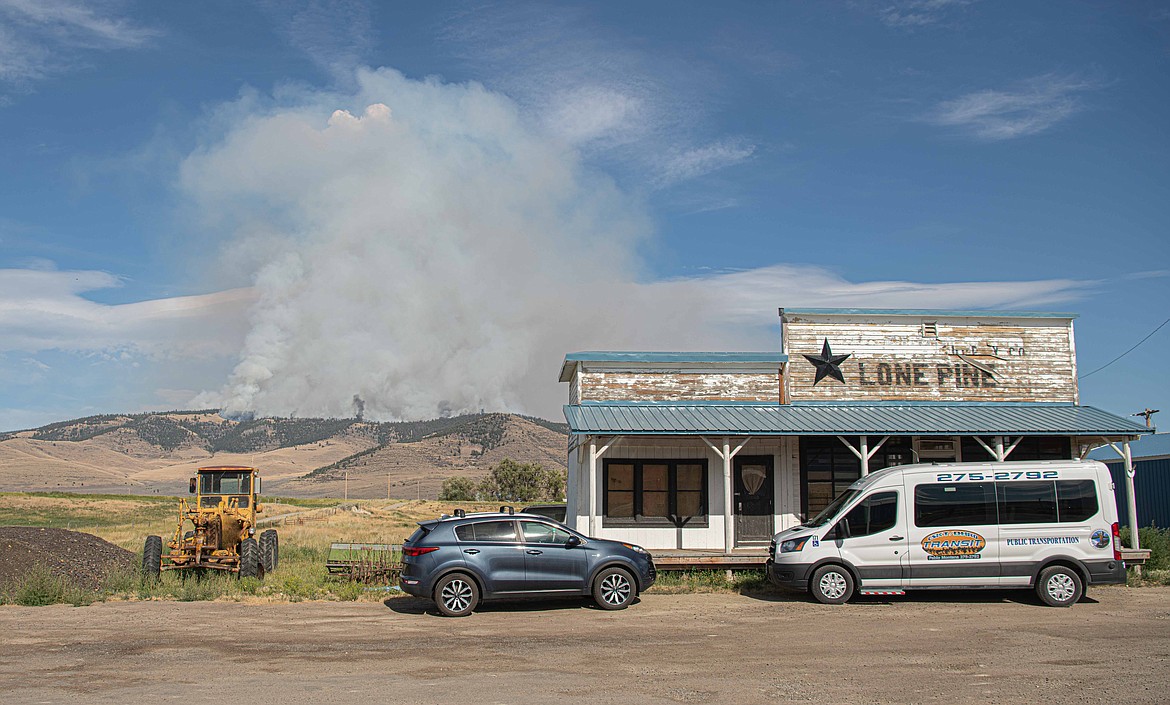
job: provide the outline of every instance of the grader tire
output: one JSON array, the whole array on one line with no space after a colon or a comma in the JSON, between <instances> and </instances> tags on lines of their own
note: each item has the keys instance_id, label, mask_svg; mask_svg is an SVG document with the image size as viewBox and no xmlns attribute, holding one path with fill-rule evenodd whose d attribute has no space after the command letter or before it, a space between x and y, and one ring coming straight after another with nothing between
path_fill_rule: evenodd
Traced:
<instances>
[{"instance_id":1,"label":"grader tire","mask_svg":"<svg viewBox=\"0 0 1170 705\"><path fill-rule=\"evenodd\" d=\"M146 538L144 547L142 563L142 574L146 579L156 580L160 577L161 571L162 543L161 537L152 535Z\"/></svg>"},{"instance_id":2,"label":"grader tire","mask_svg":"<svg viewBox=\"0 0 1170 705\"><path fill-rule=\"evenodd\" d=\"M259 547L255 538L245 538L240 545L240 562L239 577L242 578L252 577L259 578L263 577L264 567L261 561L261 556Z\"/></svg>"},{"instance_id":3,"label":"grader tire","mask_svg":"<svg viewBox=\"0 0 1170 705\"><path fill-rule=\"evenodd\" d=\"M259 543L262 564L266 573L275 571L279 561L279 544L277 531L273 529L269 529L262 532L260 536Z\"/></svg>"}]
</instances>

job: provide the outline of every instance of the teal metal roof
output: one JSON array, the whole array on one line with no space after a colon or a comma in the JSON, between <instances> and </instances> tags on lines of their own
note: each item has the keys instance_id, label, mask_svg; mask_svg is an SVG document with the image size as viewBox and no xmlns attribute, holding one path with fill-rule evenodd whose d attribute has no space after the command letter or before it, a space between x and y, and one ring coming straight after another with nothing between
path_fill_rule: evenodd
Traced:
<instances>
[{"instance_id":1,"label":"teal metal roof","mask_svg":"<svg viewBox=\"0 0 1170 705\"><path fill-rule=\"evenodd\" d=\"M1159 457L1170 457L1170 433L1155 433L1144 437L1130 445L1132 458L1136 460ZM1090 451L1089 459L1111 462L1121 462L1121 458L1110 448L1104 447Z\"/></svg>"},{"instance_id":2,"label":"teal metal roof","mask_svg":"<svg viewBox=\"0 0 1170 705\"><path fill-rule=\"evenodd\" d=\"M1014 311L990 310L986 311L972 310L919 309L881 309L847 308L781 308L781 315L877 315L947 317L1015 318L1046 318L1075 319L1079 314L1063 312Z\"/></svg>"},{"instance_id":3,"label":"teal metal roof","mask_svg":"<svg viewBox=\"0 0 1170 705\"><path fill-rule=\"evenodd\" d=\"M1084 435L1125 436L1149 433L1145 426L1092 407L1067 405L979 404L808 404L779 405L767 403L673 403L602 402L564 406L564 412L572 434L673 435L997 435Z\"/></svg>"},{"instance_id":4,"label":"teal metal roof","mask_svg":"<svg viewBox=\"0 0 1170 705\"><path fill-rule=\"evenodd\" d=\"M780 365L789 361L789 355L778 352L686 352L620 351L585 351L566 354L562 367L560 381L569 381L572 369L578 362L609 362L643 364L648 363L672 363L676 364L697 363Z\"/></svg>"}]
</instances>

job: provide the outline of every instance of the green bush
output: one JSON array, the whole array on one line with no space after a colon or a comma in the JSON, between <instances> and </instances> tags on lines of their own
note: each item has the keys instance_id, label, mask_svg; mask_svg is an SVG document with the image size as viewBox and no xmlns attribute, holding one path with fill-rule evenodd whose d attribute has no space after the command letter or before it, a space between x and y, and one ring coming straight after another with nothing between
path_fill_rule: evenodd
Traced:
<instances>
[{"instance_id":1,"label":"green bush","mask_svg":"<svg viewBox=\"0 0 1170 705\"><path fill-rule=\"evenodd\" d=\"M1150 526L1139 529L1139 536L1141 548L1151 550L1151 557L1142 568L1150 570L1170 570L1170 529L1163 529L1156 527ZM1121 528L1121 538L1123 546L1129 546L1131 534L1129 527Z\"/></svg>"},{"instance_id":2,"label":"green bush","mask_svg":"<svg viewBox=\"0 0 1170 705\"><path fill-rule=\"evenodd\" d=\"M36 565L18 581L11 593L11 601L15 604L23 606L43 606L61 603L66 601L66 596L70 591L69 586L63 578L54 574L46 567L42 565Z\"/></svg>"},{"instance_id":3,"label":"green bush","mask_svg":"<svg viewBox=\"0 0 1170 705\"><path fill-rule=\"evenodd\" d=\"M519 463L505 458L493 468L480 484L478 491L479 499L486 500L524 502L539 500L547 500L560 501L564 495L566 476L564 472L553 469L546 469L538 463Z\"/></svg>"},{"instance_id":4,"label":"green bush","mask_svg":"<svg viewBox=\"0 0 1170 705\"><path fill-rule=\"evenodd\" d=\"M448 501L452 502L467 501L475 501L476 487L474 482L469 478L461 476L456 476L443 481L439 497L439 501Z\"/></svg>"}]
</instances>

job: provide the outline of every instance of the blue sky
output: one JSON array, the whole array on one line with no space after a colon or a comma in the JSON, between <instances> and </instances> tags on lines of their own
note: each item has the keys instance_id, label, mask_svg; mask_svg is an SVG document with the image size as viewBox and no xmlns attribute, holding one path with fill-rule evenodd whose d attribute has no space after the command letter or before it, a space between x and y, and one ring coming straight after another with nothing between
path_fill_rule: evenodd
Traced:
<instances>
[{"instance_id":1,"label":"blue sky","mask_svg":"<svg viewBox=\"0 0 1170 705\"><path fill-rule=\"evenodd\" d=\"M0 431L88 414L213 406L271 414L348 415L360 396L370 417L415 419L449 411L507 409L557 418L565 390L554 381L564 352L585 349L767 349L778 345L776 307L844 306L1060 310L1079 313L1076 343L1082 375L1110 362L1170 317L1170 7L1164 3L1000 3L954 0L817 3L487 3L395 4L348 2L173 3L0 0ZM1081 382L1082 401L1122 415L1170 403L1162 352L1170 342L1169 325L1123 359Z\"/></svg>"}]
</instances>

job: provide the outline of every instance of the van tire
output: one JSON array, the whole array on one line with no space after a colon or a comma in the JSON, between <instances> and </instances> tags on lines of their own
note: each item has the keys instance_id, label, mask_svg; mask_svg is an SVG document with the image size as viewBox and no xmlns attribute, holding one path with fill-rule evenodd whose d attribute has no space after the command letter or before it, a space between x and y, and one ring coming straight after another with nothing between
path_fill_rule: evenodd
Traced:
<instances>
[{"instance_id":1,"label":"van tire","mask_svg":"<svg viewBox=\"0 0 1170 705\"><path fill-rule=\"evenodd\" d=\"M840 565L830 564L821 567L814 571L810 580L809 588L814 599L824 604L844 604L853 596L855 583L852 574L846 569Z\"/></svg>"},{"instance_id":2,"label":"van tire","mask_svg":"<svg viewBox=\"0 0 1170 705\"><path fill-rule=\"evenodd\" d=\"M1083 580L1075 569L1061 565L1054 565L1046 568L1040 572L1035 589L1040 600L1050 607L1069 607L1079 601L1084 593Z\"/></svg>"}]
</instances>

